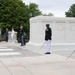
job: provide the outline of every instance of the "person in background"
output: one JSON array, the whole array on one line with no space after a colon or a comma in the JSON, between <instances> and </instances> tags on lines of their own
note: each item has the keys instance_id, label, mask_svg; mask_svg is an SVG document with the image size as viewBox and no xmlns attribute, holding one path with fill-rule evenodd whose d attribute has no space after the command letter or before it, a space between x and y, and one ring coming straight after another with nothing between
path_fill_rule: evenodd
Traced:
<instances>
[{"instance_id":1,"label":"person in background","mask_svg":"<svg viewBox=\"0 0 75 75\"><path fill-rule=\"evenodd\" d=\"M24 31L23 26L20 26L20 38L21 46L23 46L23 37Z\"/></svg>"},{"instance_id":2,"label":"person in background","mask_svg":"<svg viewBox=\"0 0 75 75\"><path fill-rule=\"evenodd\" d=\"M23 36L24 44L25 46L26 44L26 35L25 31Z\"/></svg>"},{"instance_id":3,"label":"person in background","mask_svg":"<svg viewBox=\"0 0 75 75\"><path fill-rule=\"evenodd\" d=\"M6 40L7 43L8 41L8 28L6 28L5 36Z\"/></svg>"},{"instance_id":4,"label":"person in background","mask_svg":"<svg viewBox=\"0 0 75 75\"><path fill-rule=\"evenodd\" d=\"M12 42L13 44L14 42L14 28L12 28L11 36Z\"/></svg>"},{"instance_id":5,"label":"person in background","mask_svg":"<svg viewBox=\"0 0 75 75\"><path fill-rule=\"evenodd\" d=\"M50 51L51 45L51 41L52 31L50 27L49 26L51 25L47 24L46 25L45 35L46 47L46 53L44 54L51 54Z\"/></svg>"}]
</instances>

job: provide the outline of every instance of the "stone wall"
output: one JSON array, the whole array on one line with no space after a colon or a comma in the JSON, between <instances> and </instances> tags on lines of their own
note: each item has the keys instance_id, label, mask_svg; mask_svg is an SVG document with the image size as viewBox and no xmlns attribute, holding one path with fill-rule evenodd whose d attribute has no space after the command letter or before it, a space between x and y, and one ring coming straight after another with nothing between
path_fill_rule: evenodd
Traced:
<instances>
[{"instance_id":1,"label":"stone wall","mask_svg":"<svg viewBox=\"0 0 75 75\"><path fill-rule=\"evenodd\" d=\"M72 43L73 41L75 44L75 18L61 18L51 17L39 16L37 17L31 18L30 21L30 42L34 43L38 43L39 44L44 42L45 30L46 26L45 28L46 24L50 24L50 27L51 25L53 35L52 36L52 42L54 43L58 43L62 42L60 43L65 42L67 43L68 42Z\"/></svg>"},{"instance_id":2,"label":"stone wall","mask_svg":"<svg viewBox=\"0 0 75 75\"><path fill-rule=\"evenodd\" d=\"M42 16L36 16L38 17L34 17L30 19L30 41L28 43L29 46L33 45L33 48L36 44L36 46L40 46L38 45L42 46L45 41L44 39L45 35L45 32L46 24L50 24L50 26L52 29L52 44L51 42L52 46L62 45L60 46L65 45L71 44L72 46L72 43L74 47L75 45L74 46L75 42L75 18L73 18L65 17L67 18L63 17L56 17Z\"/></svg>"}]
</instances>

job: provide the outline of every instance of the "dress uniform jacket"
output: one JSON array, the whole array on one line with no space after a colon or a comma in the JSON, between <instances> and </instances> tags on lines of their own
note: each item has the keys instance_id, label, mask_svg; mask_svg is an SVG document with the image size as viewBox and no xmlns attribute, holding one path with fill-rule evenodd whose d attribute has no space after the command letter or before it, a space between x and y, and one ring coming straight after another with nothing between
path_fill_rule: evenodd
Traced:
<instances>
[{"instance_id":1,"label":"dress uniform jacket","mask_svg":"<svg viewBox=\"0 0 75 75\"><path fill-rule=\"evenodd\" d=\"M45 34L45 40L48 41L46 40L51 40L52 32L51 28L49 26L47 29L46 27Z\"/></svg>"}]
</instances>

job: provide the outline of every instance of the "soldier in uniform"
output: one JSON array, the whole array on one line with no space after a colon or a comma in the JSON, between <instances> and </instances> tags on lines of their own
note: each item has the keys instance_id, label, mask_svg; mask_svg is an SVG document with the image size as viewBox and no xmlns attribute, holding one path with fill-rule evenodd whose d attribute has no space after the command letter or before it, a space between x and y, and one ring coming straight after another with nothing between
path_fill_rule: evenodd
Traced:
<instances>
[{"instance_id":1,"label":"soldier in uniform","mask_svg":"<svg viewBox=\"0 0 75 75\"><path fill-rule=\"evenodd\" d=\"M44 54L50 54L51 42L52 31L50 27L49 26L51 25L47 24L46 25L45 35L46 47L46 53Z\"/></svg>"}]
</instances>

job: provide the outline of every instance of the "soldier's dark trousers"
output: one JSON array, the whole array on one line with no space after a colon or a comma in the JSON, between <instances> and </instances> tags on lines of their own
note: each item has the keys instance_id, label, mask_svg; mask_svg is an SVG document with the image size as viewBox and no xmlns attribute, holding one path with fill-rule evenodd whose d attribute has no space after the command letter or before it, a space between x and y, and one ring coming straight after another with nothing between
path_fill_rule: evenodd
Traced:
<instances>
[{"instance_id":1,"label":"soldier's dark trousers","mask_svg":"<svg viewBox=\"0 0 75 75\"><path fill-rule=\"evenodd\" d=\"M8 36L6 36L6 42L8 42Z\"/></svg>"}]
</instances>

